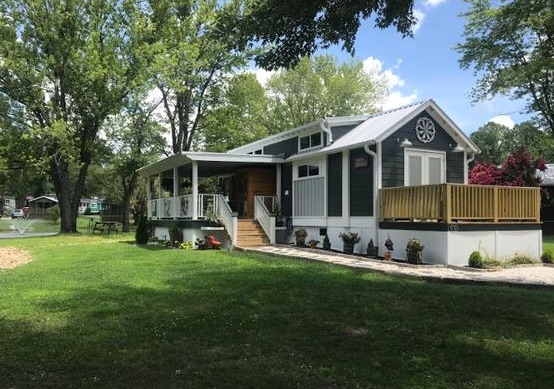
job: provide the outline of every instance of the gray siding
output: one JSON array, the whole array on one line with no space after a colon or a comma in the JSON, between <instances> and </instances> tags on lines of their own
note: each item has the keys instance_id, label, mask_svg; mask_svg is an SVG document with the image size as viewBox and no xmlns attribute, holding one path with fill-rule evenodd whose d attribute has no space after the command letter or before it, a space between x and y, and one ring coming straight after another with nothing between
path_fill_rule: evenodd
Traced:
<instances>
[{"instance_id":1,"label":"gray siding","mask_svg":"<svg viewBox=\"0 0 554 389\"><path fill-rule=\"evenodd\" d=\"M350 216L373 216L373 158L364 151L363 148L350 150ZM366 167L354 167L354 161L359 158L366 158L368 163Z\"/></svg>"},{"instance_id":2,"label":"gray siding","mask_svg":"<svg viewBox=\"0 0 554 389\"><path fill-rule=\"evenodd\" d=\"M298 137L293 138L289 139L269 145L263 148L263 154L268 155L278 155L283 154L285 158L286 158L298 152Z\"/></svg>"},{"instance_id":3,"label":"gray siding","mask_svg":"<svg viewBox=\"0 0 554 389\"><path fill-rule=\"evenodd\" d=\"M342 153L336 153L328 156L327 182L328 206L328 216L342 216L342 187L343 183L342 176Z\"/></svg>"},{"instance_id":4,"label":"gray siding","mask_svg":"<svg viewBox=\"0 0 554 389\"><path fill-rule=\"evenodd\" d=\"M383 187L387 187L404 186L404 150L399 145L398 139L401 141L405 138L409 139L413 144L411 148L423 150L436 151L446 151L446 174L447 182L452 183L464 183L464 162L463 153L455 153L450 150L457 144L448 133L434 120L425 112L423 113L410 121L382 142L382 183ZM417 120L423 117L433 120L436 130L435 139L429 143L423 143L418 140L415 133L415 127Z\"/></svg>"},{"instance_id":5,"label":"gray siding","mask_svg":"<svg viewBox=\"0 0 554 389\"><path fill-rule=\"evenodd\" d=\"M324 178L322 177L317 178L294 181L294 188L293 192L294 198L294 216L324 216Z\"/></svg>"},{"instance_id":6,"label":"gray siding","mask_svg":"<svg viewBox=\"0 0 554 389\"><path fill-rule=\"evenodd\" d=\"M342 126L335 126L331 127L331 132L333 136L333 141L335 141L350 131L354 128L358 126L356 125L344 125Z\"/></svg>"}]
</instances>

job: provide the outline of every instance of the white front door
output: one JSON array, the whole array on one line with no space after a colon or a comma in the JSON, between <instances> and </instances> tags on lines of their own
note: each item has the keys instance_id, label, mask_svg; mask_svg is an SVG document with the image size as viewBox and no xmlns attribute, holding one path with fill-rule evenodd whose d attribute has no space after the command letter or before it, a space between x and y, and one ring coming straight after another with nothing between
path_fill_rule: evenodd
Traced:
<instances>
[{"instance_id":1,"label":"white front door","mask_svg":"<svg viewBox=\"0 0 554 389\"><path fill-rule=\"evenodd\" d=\"M446 156L444 152L439 152L415 150L405 149L405 185L408 186L425 185L438 184L446 182Z\"/></svg>"}]
</instances>

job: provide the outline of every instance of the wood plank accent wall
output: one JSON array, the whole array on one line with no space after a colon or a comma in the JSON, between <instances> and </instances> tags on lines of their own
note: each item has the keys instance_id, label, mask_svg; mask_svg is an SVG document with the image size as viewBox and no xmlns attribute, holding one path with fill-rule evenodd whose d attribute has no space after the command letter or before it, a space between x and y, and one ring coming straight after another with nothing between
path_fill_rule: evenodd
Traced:
<instances>
[{"instance_id":1,"label":"wood plank accent wall","mask_svg":"<svg viewBox=\"0 0 554 389\"><path fill-rule=\"evenodd\" d=\"M254 195L267 196L272 196L276 194L276 176L274 167L270 169L258 168L248 168L240 171L240 174L243 174L246 179L246 188L247 204L246 215L249 219L254 217Z\"/></svg>"},{"instance_id":2,"label":"wood plank accent wall","mask_svg":"<svg viewBox=\"0 0 554 389\"><path fill-rule=\"evenodd\" d=\"M448 184L390 188L380 189L380 221L413 220L420 220L441 221L446 223L459 222L491 222L495 223L512 222L540 222L540 188L520 187L509 187Z\"/></svg>"}]
</instances>

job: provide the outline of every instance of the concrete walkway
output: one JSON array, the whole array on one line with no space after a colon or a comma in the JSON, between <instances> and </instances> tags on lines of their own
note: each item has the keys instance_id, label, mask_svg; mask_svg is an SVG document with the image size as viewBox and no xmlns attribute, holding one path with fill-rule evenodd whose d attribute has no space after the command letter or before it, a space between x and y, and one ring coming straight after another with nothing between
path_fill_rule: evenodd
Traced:
<instances>
[{"instance_id":1,"label":"concrete walkway","mask_svg":"<svg viewBox=\"0 0 554 389\"><path fill-rule=\"evenodd\" d=\"M475 269L463 267L439 265L416 265L372 259L315 249L303 248L298 248L291 246L278 245L247 248L239 248L246 251L254 251L279 256L325 262L364 271L371 271L393 276L411 277L433 281L453 283L479 283L542 287L554 289L554 266L541 264L531 265L522 265L508 269L492 270Z\"/></svg>"}]
</instances>

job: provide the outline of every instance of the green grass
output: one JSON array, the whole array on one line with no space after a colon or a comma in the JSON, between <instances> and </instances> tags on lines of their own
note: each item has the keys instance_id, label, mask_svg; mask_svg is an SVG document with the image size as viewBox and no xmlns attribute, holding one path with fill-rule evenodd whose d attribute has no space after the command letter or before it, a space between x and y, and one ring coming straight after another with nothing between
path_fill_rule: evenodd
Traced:
<instances>
[{"instance_id":1,"label":"green grass","mask_svg":"<svg viewBox=\"0 0 554 389\"><path fill-rule=\"evenodd\" d=\"M31 263L9 271L0 272L0 387L17 388L213 388L551 388L554 376L554 292L522 288L439 284L359 272L331 265L227 251L191 251L132 246L132 235L91 236L80 235L2 240L0 245L24 247L34 255Z\"/></svg>"},{"instance_id":2,"label":"green grass","mask_svg":"<svg viewBox=\"0 0 554 389\"><path fill-rule=\"evenodd\" d=\"M26 220L18 219L14 220L7 218L0 219L0 233L4 233L13 231L13 226L24 228L28 226L27 232L38 232L43 233L48 232L57 233L60 229L60 222L54 223L52 220L45 217L46 218L33 218ZM81 232L87 232L89 220L89 216L82 216L77 219L77 229ZM100 216L95 216L95 220L99 220Z\"/></svg>"}]
</instances>

